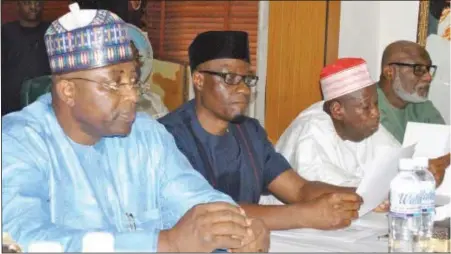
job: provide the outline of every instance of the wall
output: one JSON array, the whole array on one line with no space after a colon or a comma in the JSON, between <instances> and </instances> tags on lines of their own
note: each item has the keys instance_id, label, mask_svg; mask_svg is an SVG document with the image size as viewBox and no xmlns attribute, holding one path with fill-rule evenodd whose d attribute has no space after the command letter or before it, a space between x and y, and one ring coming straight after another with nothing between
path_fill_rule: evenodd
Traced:
<instances>
[{"instance_id":1,"label":"wall","mask_svg":"<svg viewBox=\"0 0 451 254\"><path fill-rule=\"evenodd\" d=\"M267 64L268 42L268 29L269 7L269 1L259 1L258 29L257 38L257 64L256 73L259 78L259 81L253 91L255 95L255 99L250 101L250 104L248 110L248 115L255 118L264 126L265 121L266 81Z\"/></svg>"},{"instance_id":2,"label":"wall","mask_svg":"<svg viewBox=\"0 0 451 254\"><path fill-rule=\"evenodd\" d=\"M378 80L380 68L380 62L384 48L391 42L402 39L416 41L419 5L419 1L341 1L340 33L339 44L339 57L354 56L359 56L363 58L368 62L372 78Z\"/></svg>"},{"instance_id":3,"label":"wall","mask_svg":"<svg viewBox=\"0 0 451 254\"><path fill-rule=\"evenodd\" d=\"M340 10L340 1L269 1L268 38L265 107L265 128L270 139L275 142L299 113L322 98L318 78L323 66L337 58L338 50Z\"/></svg>"},{"instance_id":4,"label":"wall","mask_svg":"<svg viewBox=\"0 0 451 254\"><path fill-rule=\"evenodd\" d=\"M417 41L417 30L419 7L419 1L341 1L341 8L339 50L339 57L354 56L359 56L365 59L368 63L371 75L374 80L378 80L380 69L380 62L384 48L390 43L397 40L403 40ZM449 125L451 119L449 105L450 105L449 92L450 88L449 79L444 79L440 80L436 75L431 87L429 98L437 108ZM438 65L437 56L429 49L433 62ZM441 62L441 66L449 66L449 60L447 65ZM450 68L444 67L445 70Z\"/></svg>"}]
</instances>

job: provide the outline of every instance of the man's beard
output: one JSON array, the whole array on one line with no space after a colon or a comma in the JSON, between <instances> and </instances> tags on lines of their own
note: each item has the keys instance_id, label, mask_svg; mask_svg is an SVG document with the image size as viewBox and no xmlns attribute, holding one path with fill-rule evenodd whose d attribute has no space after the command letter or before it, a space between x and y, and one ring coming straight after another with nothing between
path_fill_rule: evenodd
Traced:
<instances>
[{"instance_id":1,"label":"man's beard","mask_svg":"<svg viewBox=\"0 0 451 254\"><path fill-rule=\"evenodd\" d=\"M231 123L236 124L241 124L246 118L247 117L243 114L239 114L241 115L238 115L234 117L230 120Z\"/></svg>"},{"instance_id":2,"label":"man's beard","mask_svg":"<svg viewBox=\"0 0 451 254\"><path fill-rule=\"evenodd\" d=\"M403 100L407 102L414 103L420 103L425 102L427 101L427 97L420 96L417 91L411 94L409 93L402 87L400 78L397 76L393 84L393 89L396 95Z\"/></svg>"}]
</instances>

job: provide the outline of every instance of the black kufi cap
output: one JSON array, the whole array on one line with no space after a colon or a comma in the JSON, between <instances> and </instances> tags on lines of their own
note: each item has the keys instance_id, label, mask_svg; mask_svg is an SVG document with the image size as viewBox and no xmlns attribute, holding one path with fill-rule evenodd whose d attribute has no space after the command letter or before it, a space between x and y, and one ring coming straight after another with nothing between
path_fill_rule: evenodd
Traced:
<instances>
[{"instance_id":1,"label":"black kufi cap","mask_svg":"<svg viewBox=\"0 0 451 254\"><path fill-rule=\"evenodd\" d=\"M239 59L250 63L250 57L248 35L246 32L240 31L209 31L197 35L191 44L188 48L191 71L194 71L197 66L210 60L228 58L235 59Z\"/></svg>"}]
</instances>

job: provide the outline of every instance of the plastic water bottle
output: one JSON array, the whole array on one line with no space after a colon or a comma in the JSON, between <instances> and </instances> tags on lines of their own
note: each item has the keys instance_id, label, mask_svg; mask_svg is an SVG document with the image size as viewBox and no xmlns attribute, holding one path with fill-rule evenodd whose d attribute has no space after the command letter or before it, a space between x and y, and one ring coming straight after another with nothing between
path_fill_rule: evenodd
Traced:
<instances>
[{"instance_id":1,"label":"plastic water bottle","mask_svg":"<svg viewBox=\"0 0 451 254\"><path fill-rule=\"evenodd\" d=\"M411 159L401 159L399 163L399 173L392 181L390 185L390 202L389 225L389 252L411 252L419 250L418 243L419 228L421 221L421 202L419 186L420 181L416 173L416 169L414 161Z\"/></svg>"},{"instance_id":2,"label":"plastic water bottle","mask_svg":"<svg viewBox=\"0 0 451 254\"><path fill-rule=\"evenodd\" d=\"M421 252L428 252L433 250L430 245L433 231L435 208L435 194L436 184L435 179L431 172L428 170L429 164L428 158L419 157L413 159L417 170L416 173L419 178L420 182L421 207L422 211L419 240L420 240Z\"/></svg>"}]
</instances>

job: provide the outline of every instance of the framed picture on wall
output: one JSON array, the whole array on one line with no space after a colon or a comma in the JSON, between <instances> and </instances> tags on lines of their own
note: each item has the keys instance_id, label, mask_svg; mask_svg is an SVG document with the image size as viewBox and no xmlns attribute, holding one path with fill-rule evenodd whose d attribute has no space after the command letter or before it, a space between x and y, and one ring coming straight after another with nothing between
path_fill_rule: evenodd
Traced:
<instances>
[{"instance_id":1,"label":"framed picture on wall","mask_svg":"<svg viewBox=\"0 0 451 254\"><path fill-rule=\"evenodd\" d=\"M420 5L419 12L417 41L420 45L425 46L427 39L431 34L435 34L441 37L450 41L450 0L435 0L433 1L420 1Z\"/></svg>"},{"instance_id":2,"label":"framed picture on wall","mask_svg":"<svg viewBox=\"0 0 451 254\"><path fill-rule=\"evenodd\" d=\"M437 69L431 83L428 97L433 103L443 117L446 123L450 124L451 120L450 107L450 92L451 88L450 71L451 67L449 59L451 42L450 27L451 16L450 11L450 0L432 0L430 1L420 1L417 42L421 45L425 47L428 52L433 64L437 66Z\"/></svg>"}]
</instances>

